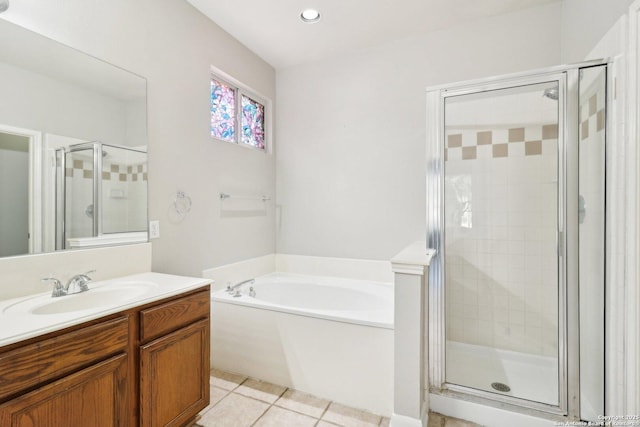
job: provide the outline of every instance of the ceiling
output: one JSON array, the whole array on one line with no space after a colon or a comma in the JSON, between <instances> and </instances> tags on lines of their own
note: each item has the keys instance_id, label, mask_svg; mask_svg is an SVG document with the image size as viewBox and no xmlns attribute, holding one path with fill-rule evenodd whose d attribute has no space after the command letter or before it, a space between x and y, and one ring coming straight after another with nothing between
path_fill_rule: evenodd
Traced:
<instances>
[{"instance_id":1,"label":"ceiling","mask_svg":"<svg viewBox=\"0 0 640 427\"><path fill-rule=\"evenodd\" d=\"M561 0L267 0L186 0L250 49L277 69L328 57L340 55L387 42L455 26L477 19L525 9L536 6ZM314 24L306 24L298 17L304 8L315 8L321 12L321 21Z\"/></svg>"}]
</instances>

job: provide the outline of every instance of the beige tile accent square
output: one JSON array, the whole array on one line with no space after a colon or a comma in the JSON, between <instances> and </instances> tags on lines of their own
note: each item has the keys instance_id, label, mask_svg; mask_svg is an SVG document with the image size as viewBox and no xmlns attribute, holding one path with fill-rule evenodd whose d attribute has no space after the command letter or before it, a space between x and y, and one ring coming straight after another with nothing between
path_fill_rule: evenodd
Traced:
<instances>
[{"instance_id":1,"label":"beige tile accent square","mask_svg":"<svg viewBox=\"0 0 640 427\"><path fill-rule=\"evenodd\" d=\"M116 164L111 164L110 167L110 171L113 172L118 173L119 171L119 166Z\"/></svg>"},{"instance_id":2,"label":"beige tile accent square","mask_svg":"<svg viewBox=\"0 0 640 427\"><path fill-rule=\"evenodd\" d=\"M597 114L597 131L602 131L605 127L605 118L606 118L604 109L601 109Z\"/></svg>"},{"instance_id":3,"label":"beige tile accent square","mask_svg":"<svg viewBox=\"0 0 640 427\"><path fill-rule=\"evenodd\" d=\"M538 141L526 141L525 144L525 155L529 156L532 155L541 155L542 153L542 141L540 140Z\"/></svg>"},{"instance_id":4,"label":"beige tile accent square","mask_svg":"<svg viewBox=\"0 0 640 427\"><path fill-rule=\"evenodd\" d=\"M132 173L133 169L132 170L132 166L127 166L126 170L127 172L128 173Z\"/></svg>"},{"instance_id":5,"label":"beige tile accent square","mask_svg":"<svg viewBox=\"0 0 640 427\"><path fill-rule=\"evenodd\" d=\"M542 139L556 139L558 136L558 125L556 124L551 124L547 125L543 125L542 130Z\"/></svg>"},{"instance_id":6,"label":"beige tile accent square","mask_svg":"<svg viewBox=\"0 0 640 427\"><path fill-rule=\"evenodd\" d=\"M334 423L346 427L378 427L382 417L370 413L352 408L333 402L329 407L323 416L322 420Z\"/></svg>"},{"instance_id":7,"label":"beige tile accent square","mask_svg":"<svg viewBox=\"0 0 640 427\"><path fill-rule=\"evenodd\" d=\"M270 406L266 403L262 402L230 392L225 398L204 414L198 423L206 427L238 427L251 426Z\"/></svg>"},{"instance_id":8,"label":"beige tile accent square","mask_svg":"<svg viewBox=\"0 0 640 427\"><path fill-rule=\"evenodd\" d=\"M93 171L89 170L83 170L83 178L89 178L87 179L93 178Z\"/></svg>"},{"instance_id":9,"label":"beige tile accent square","mask_svg":"<svg viewBox=\"0 0 640 427\"><path fill-rule=\"evenodd\" d=\"M132 181L138 181L138 176L137 174L133 174L132 177Z\"/></svg>"},{"instance_id":10,"label":"beige tile accent square","mask_svg":"<svg viewBox=\"0 0 640 427\"><path fill-rule=\"evenodd\" d=\"M73 166L71 166L75 169L82 169L84 168L84 164L82 160L73 160Z\"/></svg>"},{"instance_id":11,"label":"beige tile accent square","mask_svg":"<svg viewBox=\"0 0 640 427\"><path fill-rule=\"evenodd\" d=\"M589 100L589 116L596 114L597 108L597 96L595 93Z\"/></svg>"},{"instance_id":12,"label":"beige tile accent square","mask_svg":"<svg viewBox=\"0 0 640 427\"><path fill-rule=\"evenodd\" d=\"M233 391L239 394L269 403L273 403L285 392L286 388L278 385L253 379L248 379Z\"/></svg>"},{"instance_id":13,"label":"beige tile accent square","mask_svg":"<svg viewBox=\"0 0 640 427\"><path fill-rule=\"evenodd\" d=\"M477 158L477 147L475 146L472 146L468 147L462 147L462 159L465 160L472 160Z\"/></svg>"},{"instance_id":14,"label":"beige tile accent square","mask_svg":"<svg viewBox=\"0 0 640 427\"><path fill-rule=\"evenodd\" d=\"M581 127L580 138L582 140L587 139L589 136L589 120L586 120L581 123Z\"/></svg>"},{"instance_id":15,"label":"beige tile accent square","mask_svg":"<svg viewBox=\"0 0 640 427\"><path fill-rule=\"evenodd\" d=\"M477 132L477 145L488 145L492 144L492 131L480 131L482 132Z\"/></svg>"},{"instance_id":16,"label":"beige tile accent square","mask_svg":"<svg viewBox=\"0 0 640 427\"><path fill-rule=\"evenodd\" d=\"M273 406L253 425L256 427L313 427L318 420L314 418L278 407Z\"/></svg>"},{"instance_id":17,"label":"beige tile accent square","mask_svg":"<svg viewBox=\"0 0 640 427\"><path fill-rule=\"evenodd\" d=\"M71 168L65 168L65 176L68 177L73 177L73 169Z\"/></svg>"},{"instance_id":18,"label":"beige tile accent square","mask_svg":"<svg viewBox=\"0 0 640 427\"><path fill-rule=\"evenodd\" d=\"M319 398L309 394L294 390L289 389L276 401L275 405L302 413L313 417L320 418L330 402L329 400Z\"/></svg>"},{"instance_id":19,"label":"beige tile accent square","mask_svg":"<svg viewBox=\"0 0 640 427\"><path fill-rule=\"evenodd\" d=\"M127 174L123 173L122 173L118 175L119 177L119 181L123 181L123 182L127 180Z\"/></svg>"},{"instance_id":20,"label":"beige tile accent square","mask_svg":"<svg viewBox=\"0 0 640 427\"><path fill-rule=\"evenodd\" d=\"M108 172L103 171L102 174L102 179L105 180L110 180L111 178L111 174L112 173Z\"/></svg>"},{"instance_id":21,"label":"beige tile accent square","mask_svg":"<svg viewBox=\"0 0 640 427\"><path fill-rule=\"evenodd\" d=\"M452 148L453 147L461 147L462 145L462 134L454 134L448 136L448 147Z\"/></svg>"},{"instance_id":22,"label":"beige tile accent square","mask_svg":"<svg viewBox=\"0 0 640 427\"><path fill-rule=\"evenodd\" d=\"M492 145L492 153L494 158L503 157L508 157L508 144L504 143L506 144L496 144Z\"/></svg>"},{"instance_id":23,"label":"beige tile accent square","mask_svg":"<svg viewBox=\"0 0 640 427\"><path fill-rule=\"evenodd\" d=\"M509 129L508 138L508 142L519 142L524 141L525 137L525 129L523 128L511 128Z\"/></svg>"},{"instance_id":24,"label":"beige tile accent square","mask_svg":"<svg viewBox=\"0 0 640 427\"><path fill-rule=\"evenodd\" d=\"M214 386L219 387L226 390L232 390L239 386L241 383L247 379L247 377L241 375L233 374L215 369L212 369L210 372L211 377L210 380L210 384Z\"/></svg>"}]
</instances>

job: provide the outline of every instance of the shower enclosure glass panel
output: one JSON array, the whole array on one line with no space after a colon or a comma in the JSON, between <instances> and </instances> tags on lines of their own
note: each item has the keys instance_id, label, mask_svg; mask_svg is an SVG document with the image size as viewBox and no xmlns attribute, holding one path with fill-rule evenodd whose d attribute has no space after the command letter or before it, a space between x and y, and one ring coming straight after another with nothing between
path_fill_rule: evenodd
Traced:
<instances>
[{"instance_id":1,"label":"shower enclosure glass panel","mask_svg":"<svg viewBox=\"0 0 640 427\"><path fill-rule=\"evenodd\" d=\"M579 161L578 181L579 286L580 346L580 413L583 420L598 421L598 416L604 414L604 335L605 265L605 156L606 106L606 65L581 69L579 81L579 136L578 141Z\"/></svg>"},{"instance_id":2,"label":"shower enclosure glass panel","mask_svg":"<svg viewBox=\"0 0 640 427\"><path fill-rule=\"evenodd\" d=\"M451 96L444 98L444 179L445 325L445 381L450 384L553 406L560 406L559 342L562 324L559 311L559 269L557 241L560 229L559 196L559 80L543 82Z\"/></svg>"},{"instance_id":3,"label":"shower enclosure glass panel","mask_svg":"<svg viewBox=\"0 0 640 427\"><path fill-rule=\"evenodd\" d=\"M89 147L88 148L65 153L64 186L64 232L67 238L81 238L93 236L95 227L94 218L94 152L93 148Z\"/></svg>"},{"instance_id":4,"label":"shower enclosure glass panel","mask_svg":"<svg viewBox=\"0 0 640 427\"><path fill-rule=\"evenodd\" d=\"M147 212L146 208L147 192L147 153L102 144L102 211L103 217L102 232L106 234L146 231L146 224Z\"/></svg>"}]
</instances>

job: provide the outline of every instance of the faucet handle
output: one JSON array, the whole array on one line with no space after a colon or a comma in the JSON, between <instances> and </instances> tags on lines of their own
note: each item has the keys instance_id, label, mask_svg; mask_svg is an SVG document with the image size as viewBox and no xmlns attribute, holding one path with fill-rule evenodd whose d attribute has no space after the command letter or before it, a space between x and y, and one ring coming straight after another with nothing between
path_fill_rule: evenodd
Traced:
<instances>
[{"instance_id":1,"label":"faucet handle","mask_svg":"<svg viewBox=\"0 0 640 427\"><path fill-rule=\"evenodd\" d=\"M43 278L42 281L49 282L53 282L52 298L53 297L58 297L66 295L67 293L62 284L59 280L50 276L50 277Z\"/></svg>"}]
</instances>

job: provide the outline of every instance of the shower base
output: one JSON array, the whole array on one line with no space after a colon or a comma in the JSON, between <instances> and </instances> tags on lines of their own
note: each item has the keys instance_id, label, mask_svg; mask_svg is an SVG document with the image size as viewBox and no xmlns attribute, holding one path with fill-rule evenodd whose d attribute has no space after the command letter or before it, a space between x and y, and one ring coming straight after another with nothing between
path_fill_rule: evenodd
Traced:
<instances>
[{"instance_id":1,"label":"shower base","mask_svg":"<svg viewBox=\"0 0 640 427\"><path fill-rule=\"evenodd\" d=\"M446 352L446 382L494 393L498 395L506 395L552 405L558 405L558 366L555 358L529 354L452 341L447 341ZM496 383L505 385L511 390L503 392L498 391L491 385Z\"/></svg>"}]
</instances>

